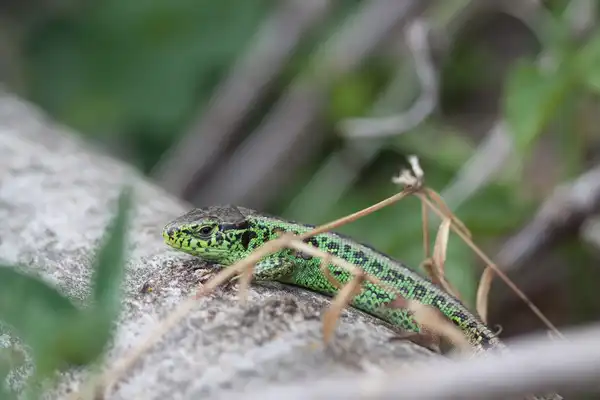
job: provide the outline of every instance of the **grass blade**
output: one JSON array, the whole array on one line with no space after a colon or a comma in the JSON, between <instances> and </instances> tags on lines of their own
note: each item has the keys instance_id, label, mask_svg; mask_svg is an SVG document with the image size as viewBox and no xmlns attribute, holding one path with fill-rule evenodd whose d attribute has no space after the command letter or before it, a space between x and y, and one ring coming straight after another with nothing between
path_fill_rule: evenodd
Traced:
<instances>
[{"instance_id":1,"label":"grass blade","mask_svg":"<svg viewBox=\"0 0 600 400\"><path fill-rule=\"evenodd\" d=\"M96 308L101 309L111 319L116 318L121 306L121 297L122 283L124 272L126 239L127 229L132 200L132 192L131 188L127 187L121 193L118 200L118 209L117 214L112 222L112 226L106 231L104 243L98 252L95 260L94 289L93 294Z\"/></svg>"}]
</instances>

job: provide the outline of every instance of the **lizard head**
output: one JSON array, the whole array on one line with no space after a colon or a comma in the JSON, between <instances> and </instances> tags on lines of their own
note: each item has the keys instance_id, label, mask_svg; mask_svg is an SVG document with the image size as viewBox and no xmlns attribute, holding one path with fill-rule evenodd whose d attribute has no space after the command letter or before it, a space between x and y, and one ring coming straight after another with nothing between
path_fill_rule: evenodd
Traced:
<instances>
[{"instance_id":1,"label":"lizard head","mask_svg":"<svg viewBox=\"0 0 600 400\"><path fill-rule=\"evenodd\" d=\"M199 257L204 260L225 265L229 265L244 257L248 252L249 244L253 236L246 218L236 206L213 206L194 209L169 223L164 228L162 234L166 244L183 252Z\"/></svg>"}]
</instances>

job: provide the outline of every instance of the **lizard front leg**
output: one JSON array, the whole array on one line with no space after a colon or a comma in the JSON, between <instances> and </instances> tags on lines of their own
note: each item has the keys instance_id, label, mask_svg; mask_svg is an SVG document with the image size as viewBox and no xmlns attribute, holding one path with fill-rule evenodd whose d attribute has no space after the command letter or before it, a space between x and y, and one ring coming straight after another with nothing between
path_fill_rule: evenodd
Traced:
<instances>
[{"instance_id":1,"label":"lizard front leg","mask_svg":"<svg viewBox=\"0 0 600 400\"><path fill-rule=\"evenodd\" d=\"M271 256L257 263L254 270L253 276L256 281L278 281L290 275L293 271L294 267L294 263L281 257Z\"/></svg>"}]
</instances>

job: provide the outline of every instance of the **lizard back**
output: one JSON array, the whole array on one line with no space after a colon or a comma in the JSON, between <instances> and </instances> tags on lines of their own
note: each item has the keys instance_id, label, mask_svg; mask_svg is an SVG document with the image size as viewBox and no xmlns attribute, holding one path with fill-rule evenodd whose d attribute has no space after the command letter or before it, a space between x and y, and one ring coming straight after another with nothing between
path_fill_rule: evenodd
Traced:
<instances>
[{"instance_id":1,"label":"lizard back","mask_svg":"<svg viewBox=\"0 0 600 400\"><path fill-rule=\"evenodd\" d=\"M334 232L326 232L307 239L306 242L360 267L367 273L375 276L396 289L407 299L411 299L435 307L463 331L471 344L480 349L504 347L494 333L459 300L401 262L390 257L366 244L360 243L342 234ZM366 282L363 291L355 297L352 306L408 330L419 332L419 327L408 311L397 308L385 307L397 297L383 288ZM296 265L292 274L281 281L332 296L338 291L321 271L321 260L292 250L284 250L273 256L278 257L286 257ZM250 241L249 251L276 237L279 230L299 234L312 230L314 226L259 213L246 209L240 209L247 219L254 236ZM329 269L333 276L343 284L349 281L352 276L345 270L330 263Z\"/></svg>"}]
</instances>

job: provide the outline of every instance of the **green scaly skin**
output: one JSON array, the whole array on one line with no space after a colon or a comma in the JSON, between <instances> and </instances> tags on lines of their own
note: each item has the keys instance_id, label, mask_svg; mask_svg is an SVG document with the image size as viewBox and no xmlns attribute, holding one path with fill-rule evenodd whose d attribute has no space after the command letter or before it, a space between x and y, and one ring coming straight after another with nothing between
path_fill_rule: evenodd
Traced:
<instances>
[{"instance_id":1,"label":"green scaly skin","mask_svg":"<svg viewBox=\"0 0 600 400\"><path fill-rule=\"evenodd\" d=\"M228 266L244 258L267 241L277 238L282 231L300 234L312 230L315 226L297 223L236 206L214 206L192 210L164 226L163 237L169 246L212 263ZM462 330L469 341L477 350L484 351L489 348L506 348L495 334L457 299L405 265L366 245L358 243L338 233L327 232L305 240L311 244L360 267L365 271L398 290L407 299L411 299L436 308ZM301 287L333 297L338 291L321 272L321 260L290 249L284 249L265 257L256 264L254 275L255 280L276 281ZM408 331L419 332L419 326L407 310L385 307L397 297L380 287L367 283L361 293L354 298L352 306ZM332 264L328 266L332 275L344 285L352 276L345 270ZM563 399L558 394L543 399Z\"/></svg>"}]
</instances>

